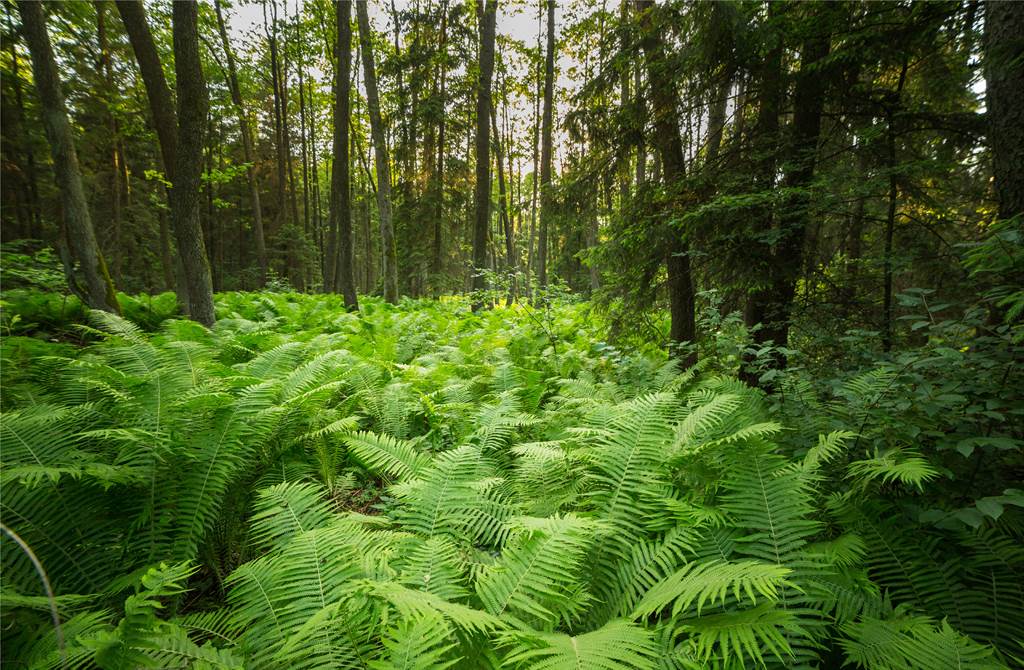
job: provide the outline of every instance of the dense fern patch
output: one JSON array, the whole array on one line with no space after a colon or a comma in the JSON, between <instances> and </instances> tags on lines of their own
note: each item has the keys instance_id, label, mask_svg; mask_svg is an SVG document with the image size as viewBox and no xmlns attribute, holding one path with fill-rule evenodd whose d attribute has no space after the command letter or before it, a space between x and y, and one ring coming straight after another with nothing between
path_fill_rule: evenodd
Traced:
<instances>
[{"instance_id":1,"label":"dense fern patch","mask_svg":"<svg viewBox=\"0 0 1024 670\"><path fill-rule=\"evenodd\" d=\"M129 320L92 312L75 345L42 337L4 337L2 461L4 661L29 667L474 668L737 668L742 667L1019 668L1024 620L1020 495L1015 489L977 500L978 518L941 491L955 479L945 458L905 441L889 449L871 431L886 424L872 419L896 374L879 370L841 383L830 402L796 379L785 402L766 397L712 367L682 371L653 350L626 354L600 341L604 325L585 303L563 304L541 314L523 305L471 314L465 301L407 302L397 308L367 298L359 315L346 313L336 297L224 294L215 329L170 319ZM1016 455L1020 446L1012 434L989 430L970 444ZM44 571L55 598L46 598L38 567Z\"/></svg>"}]
</instances>

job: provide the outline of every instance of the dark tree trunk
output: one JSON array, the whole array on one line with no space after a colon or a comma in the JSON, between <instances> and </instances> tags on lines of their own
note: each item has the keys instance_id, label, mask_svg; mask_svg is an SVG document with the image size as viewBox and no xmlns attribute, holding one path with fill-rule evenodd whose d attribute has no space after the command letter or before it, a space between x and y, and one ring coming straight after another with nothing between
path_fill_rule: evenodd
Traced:
<instances>
[{"instance_id":1,"label":"dark tree trunk","mask_svg":"<svg viewBox=\"0 0 1024 670\"><path fill-rule=\"evenodd\" d=\"M166 81L154 40L148 25L142 0L117 0L116 5L129 38L144 84L154 128L157 135L163 167L167 181L173 183L176 160L177 124L171 93ZM177 289L180 299L187 302L187 291L184 286L173 280L176 274L171 250L169 230L166 217L161 217L161 255L166 290ZM171 196L168 190L168 202Z\"/></svg>"},{"instance_id":2,"label":"dark tree trunk","mask_svg":"<svg viewBox=\"0 0 1024 670\"><path fill-rule=\"evenodd\" d=\"M547 32L545 64L543 107L541 140L540 213L538 248L538 279L540 287L545 288L548 282L548 233L554 208L553 195L551 186L553 154L552 138L553 132L553 100L555 41L555 0L547 0Z\"/></svg>"},{"instance_id":3,"label":"dark tree trunk","mask_svg":"<svg viewBox=\"0 0 1024 670\"><path fill-rule=\"evenodd\" d=\"M778 347L788 347L790 322L796 287L803 264L804 244L810 217L809 209L811 200L806 191L813 179L825 92L825 78L816 66L829 54L829 40L825 38L814 38L805 43L801 55L801 65L794 92L794 109L791 136L790 168L784 176L782 186L797 193L784 201L779 209L777 241L768 274L770 284L763 308L765 326L760 333L760 341L771 340ZM785 365L784 357L779 357L776 362L780 367Z\"/></svg>"},{"instance_id":4,"label":"dark tree trunk","mask_svg":"<svg viewBox=\"0 0 1024 670\"><path fill-rule=\"evenodd\" d=\"M778 35L770 34L770 47L761 66L760 81L759 108L754 131L754 145L760 158L755 165L754 188L760 191L771 190L775 185L779 136L779 121L782 93L782 41ZM771 272L773 260L769 234L773 225L773 212L769 205L755 207L752 213L753 225L751 267L759 282ZM770 295L769 285L765 282L750 292L744 310L745 325L750 329L765 323ZM762 329L755 332L754 337L757 342L763 342L770 336ZM750 377L745 380L756 384L756 378Z\"/></svg>"},{"instance_id":5,"label":"dark tree trunk","mask_svg":"<svg viewBox=\"0 0 1024 670\"><path fill-rule=\"evenodd\" d=\"M507 269L510 274L515 272L516 266L514 254L514 232L509 210L508 193L504 164L504 157L502 141L499 135L497 120L493 104L491 109L493 130L492 135L494 144L496 164L498 168L498 178L499 214L504 235L506 263ZM510 303L515 291L514 285L510 285Z\"/></svg>"},{"instance_id":6,"label":"dark tree trunk","mask_svg":"<svg viewBox=\"0 0 1024 670\"><path fill-rule=\"evenodd\" d=\"M367 101L374 147L377 178L377 197L379 210L382 248L382 270L385 298L388 302L397 303L398 297L398 287L397 256L393 229L390 167L383 123L381 115L367 6L365 0L356 3Z\"/></svg>"},{"instance_id":7,"label":"dark tree trunk","mask_svg":"<svg viewBox=\"0 0 1024 670\"><path fill-rule=\"evenodd\" d=\"M20 74L20 62L11 15L11 5L7 3L6 8L9 29L11 36L8 43L11 67L11 80L14 96L14 106L3 120L5 138L18 148L19 155L23 154L25 161L23 178L21 199L26 210L26 228L28 236L35 239L41 239L43 235L39 194L34 152L31 141L24 133L25 107Z\"/></svg>"},{"instance_id":8,"label":"dark tree trunk","mask_svg":"<svg viewBox=\"0 0 1024 670\"><path fill-rule=\"evenodd\" d=\"M252 132L245 111L237 76L237 69L233 51L228 38L220 0L215 0L215 8L220 36L228 67L228 80L231 97L238 119L243 149L243 158L247 165L246 172L249 189L252 214L253 234L259 271L260 287L265 283L268 266L259 186L256 179ZM240 238L239 244L244 244Z\"/></svg>"},{"instance_id":9,"label":"dark tree trunk","mask_svg":"<svg viewBox=\"0 0 1024 670\"><path fill-rule=\"evenodd\" d=\"M434 230L431 269L435 282L439 282L439 276L441 272L444 201L444 177L446 130L445 110L446 100L447 66L447 0L442 2L441 33L439 48L441 59L439 66L440 74L439 102L441 107L438 122L438 135L437 156L433 178L434 182L432 199L434 207L433 216ZM439 292L435 287L435 294Z\"/></svg>"},{"instance_id":10,"label":"dark tree trunk","mask_svg":"<svg viewBox=\"0 0 1024 670\"><path fill-rule=\"evenodd\" d=\"M883 268L883 318L882 341L883 351L887 352L891 351L893 340L893 268L892 255L898 199L897 176L896 115L906 78L908 66L908 61L904 59L896 91L891 102L886 105L887 135L886 133L887 163L889 174L889 199L884 241Z\"/></svg>"},{"instance_id":11,"label":"dark tree trunk","mask_svg":"<svg viewBox=\"0 0 1024 670\"><path fill-rule=\"evenodd\" d=\"M487 264L487 245L490 214L490 143L491 88L494 65L494 49L497 0L488 0L481 17L479 61L479 78L477 84L475 154L475 168L473 258L474 273L472 285L474 290L482 290L486 283L482 272ZM474 310L482 305L474 300Z\"/></svg>"},{"instance_id":12,"label":"dark tree trunk","mask_svg":"<svg viewBox=\"0 0 1024 670\"><path fill-rule=\"evenodd\" d=\"M144 7L141 0L117 0L116 4L135 54L144 83L155 130L157 134L164 167L168 181L173 183L173 171L176 165L177 124L171 92L167 84L156 47L148 25Z\"/></svg>"},{"instance_id":13,"label":"dark tree trunk","mask_svg":"<svg viewBox=\"0 0 1024 670\"><path fill-rule=\"evenodd\" d=\"M198 5L188 2L176 2L173 6L172 20L176 78L178 127L177 152L171 196L171 214L185 275L191 318L210 327L215 319L210 269L203 241L199 215L199 190L201 177L203 140L208 106L206 83L203 76L199 52L198 23Z\"/></svg>"},{"instance_id":14,"label":"dark tree trunk","mask_svg":"<svg viewBox=\"0 0 1024 670\"><path fill-rule=\"evenodd\" d=\"M637 0L642 32L641 43L645 57L656 137L666 184L671 191L685 178L685 158L679 127L676 92L670 76L665 72L666 62L665 47L653 14L658 10L653 0ZM679 230L669 230L666 260L670 313L670 340L673 345L695 341L695 295L691 273L688 245ZM691 353L683 358L684 365L691 365L696 362L696 353Z\"/></svg>"},{"instance_id":15,"label":"dark tree trunk","mask_svg":"<svg viewBox=\"0 0 1024 670\"><path fill-rule=\"evenodd\" d=\"M1009 1L987 0L985 4L985 57L986 99L988 123L988 139L991 150L995 191L998 203L998 214L1001 219L1007 219L1024 213L1024 107L1021 96L1024 91L1024 3Z\"/></svg>"},{"instance_id":16,"label":"dark tree trunk","mask_svg":"<svg viewBox=\"0 0 1024 670\"><path fill-rule=\"evenodd\" d=\"M335 264L334 278L334 288L343 294L346 307L353 310L358 309L353 264L353 243L350 192L350 163L349 150L351 43L350 2L336 3L337 41L336 45L338 69L335 79L333 152L334 156L332 179L330 216L332 221L331 228L337 231L337 257L330 260Z\"/></svg>"},{"instance_id":17,"label":"dark tree trunk","mask_svg":"<svg viewBox=\"0 0 1024 670\"><path fill-rule=\"evenodd\" d=\"M532 282L535 265L535 253L538 212L538 193L540 154L539 137L540 139L542 82L541 68L538 61L535 79L535 93L533 102L532 153L532 166L530 218L530 226L527 251L526 288L527 297L532 297ZM538 7L538 21L537 44L538 54L541 48L541 39L543 20L543 6Z\"/></svg>"},{"instance_id":18,"label":"dark tree trunk","mask_svg":"<svg viewBox=\"0 0 1024 670\"><path fill-rule=\"evenodd\" d=\"M275 221L278 232L287 219L286 213L287 207L287 161L282 120L281 88L277 28L277 8L276 1L272 0L270 5L272 12L269 24L265 13L267 7L264 2L264 17L265 31L268 41L270 56L272 90L273 94L274 133L276 160L276 206Z\"/></svg>"},{"instance_id":19,"label":"dark tree trunk","mask_svg":"<svg viewBox=\"0 0 1024 670\"><path fill-rule=\"evenodd\" d=\"M79 266L85 285L79 289L81 298L91 308L120 313L115 290L96 240L83 186L73 135L61 89L58 69L46 29L42 3L24 0L18 3L24 34L30 53L35 84L39 98L42 120L52 156L69 246ZM72 275L69 279L72 285L77 282Z\"/></svg>"},{"instance_id":20,"label":"dark tree trunk","mask_svg":"<svg viewBox=\"0 0 1024 670\"><path fill-rule=\"evenodd\" d=\"M122 283L122 258L125 251L122 241L122 213L123 209L122 176L122 163L123 159L119 136L120 132L119 125L113 111L113 94L114 88L111 59L106 27L106 3L97 0L94 4L97 17L97 44L100 55L97 69L97 73L104 86L104 95L107 99L107 120L110 144L108 149L110 157L110 202L111 234L109 247L112 260L111 268L114 282Z\"/></svg>"}]
</instances>

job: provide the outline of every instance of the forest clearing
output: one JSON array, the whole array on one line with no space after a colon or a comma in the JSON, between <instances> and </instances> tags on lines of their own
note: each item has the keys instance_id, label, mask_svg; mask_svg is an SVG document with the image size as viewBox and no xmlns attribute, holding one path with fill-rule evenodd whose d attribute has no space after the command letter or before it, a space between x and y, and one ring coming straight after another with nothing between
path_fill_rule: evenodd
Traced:
<instances>
[{"instance_id":1,"label":"forest clearing","mask_svg":"<svg viewBox=\"0 0 1024 670\"><path fill-rule=\"evenodd\" d=\"M905 2L332 0L3 0L0 216L0 665L6 668L514 668L544 670L803 668L918 670L1024 669L1024 3L995 0Z\"/></svg>"}]
</instances>

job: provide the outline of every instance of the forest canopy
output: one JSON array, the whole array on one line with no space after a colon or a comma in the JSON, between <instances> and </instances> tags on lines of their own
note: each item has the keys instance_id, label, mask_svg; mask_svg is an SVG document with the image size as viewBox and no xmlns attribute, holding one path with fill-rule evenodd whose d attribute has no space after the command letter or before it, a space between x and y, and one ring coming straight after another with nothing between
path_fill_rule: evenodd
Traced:
<instances>
[{"instance_id":1,"label":"forest canopy","mask_svg":"<svg viewBox=\"0 0 1024 670\"><path fill-rule=\"evenodd\" d=\"M2 663L11 667L490 668L1024 668L1024 2L997 0L859 2L510 0L4 0L0 28L0 534Z\"/></svg>"}]
</instances>

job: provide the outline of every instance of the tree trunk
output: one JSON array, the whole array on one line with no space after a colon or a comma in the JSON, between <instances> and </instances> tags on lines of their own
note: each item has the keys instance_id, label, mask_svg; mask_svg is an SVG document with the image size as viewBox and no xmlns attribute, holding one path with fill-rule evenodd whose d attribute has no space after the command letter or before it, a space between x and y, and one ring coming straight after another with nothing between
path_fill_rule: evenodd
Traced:
<instances>
[{"instance_id":1,"label":"tree trunk","mask_svg":"<svg viewBox=\"0 0 1024 670\"><path fill-rule=\"evenodd\" d=\"M204 130L208 107L206 83L203 76L199 52L198 25L198 5L188 2L178 2L173 5L172 17L178 116L177 158L171 195L171 214L185 275L191 318L210 327L215 319L210 270L202 236L199 215L199 189L201 176Z\"/></svg>"},{"instance_id":2,"label":"tree trunk","mask_svg":"<svg viewBox=\"0 0 1024 670\"><path fill-rule=\"evenodd\" d=\"M987 0L985 4L985 56L986 100L988 123L988 140L992 156L992 164L999 219L1007 219L1024 213L1024 108L1021 98L1024 84L1024 3L1007 1Z\"/></svg>"},{"instance_id":3,"label":"tree trunk","mask_svg":"<svg viewBox=\"0 0 1024 670\"><path fill-rule=\"evenodd\" d=\"M548 282L547 253L549 225L554 212L553 194L551 189L553 152L552 140L553 130L553 101L555 42L555 0L547 0L547 33L545 63L543 109L542 118L540 196L541 201L538 246L538 280L541 288L546 288Z\"/></svg>"},{"instance_id":4,"label":"tree trunk","mask_svg":"<svg viewBox=\"0 0 1024 670\"><path fill-rule=\"evenodd\" d=\"M129 38L143 80L154 128L157 134L163 168L167 182L173 183L176 162L177 124L173 100L160 61L153 37L148 25L144 7L141 0L117 0L116 5ZM171 253L170 236L166 218L161 218L161 257L164 268L165 289L175 289L183 302L187 302L188 296L180 274L176 272L175 263ZM170 190L166 189L169 203L171 198Z\"/></svg>"},{"instance_id":5,"label":"tree trunk","mask_svg":"<svg viewBox=\"0 0 1024 670\"><path fill-rule=\"evenodd\" d=\"M433 177L434 181L432 202L434 206L433 217L434 230L431 269L435 282L439 282L439 276L441 271L444 200L444 168L446 133L445 111L446 99L447 65L447 0L442 2L441 33L439 49L441 55L439 99L441 106L438 123L438 135L437 158Z\"/></svg>"},{"instance_id":6,"label":"tree trunk","mask_svg":"<svg viewBox=\"0 0 1024 670\"><path fill-rule=\"evenodd\" d=\"M231 97L238 119L243 149L243 159L247 165L246 172L250 195L250 204L252 211L253 236L255 241L257 260L259 267L259 280L261 288L265 283L267 271L267 257L259 186L256 179L253 140L248 118L245 111L237 76L237 69L234 54L228 38L220 0L215 0L215 8L220 36L228 67L228 80Z\"/></svg>"},{"instance_id":7,"label":"tree trunk","mask_svg":"<svg viewBox=\"0 0 1024 670\"><path fill-rule=\"evenodd\" d=\"M349 150L351 43L350 2L335 3L337 28L336 60L338 69L335 79L333 152L334 156L334 168L332 174L330 217L332 230L337 230L337 258L331 259L335 266L334 277L334 288L342 293L347 309L358 310L353 264L353 246L350 192L350 161Z\"/></svg>"},{"instance_id":8,"label":"tree trunk","mask_svg":"<svg viewBox=\"0 0 1024 670\"><path fill-rule=\"evenodd\" d=\"M113 111L113 85L112 66L106 27L106 3L99 1L94 1L97 18L97 44L100 55L97 73L105 88L104 94L107 99L107 120L110 137L109 155L111 172L109 181L111 206L110 210L111 222L111 231L110 248L112 252L112 273L114 281L120 283L122 279L122 257L124 253L124 246L122 242L122 154L119 137L120 131L118 123Z\"/></svg>"},{"instance_id":9,"label":"tree trunk","mask_svg":"<svg viewBox=\"0 0 1024 670\"><path fill-rule=\"evenodd\" d=\"M530 226L527 251L526 286L526 293L528 297L532 297L532 281L535 264L535 247L538 211L538 192L540 153L539 145L541 118L541 99L542 79L539 61L535 78L536 83L533 108L534 113L532 133L532 170L531 189ZM539 7L538 16L537 46L538 54L541 47L541 29L543 22L543 10Z\"/></svg>"},{"instance_id":10,"label":"tree trunk","mask_svg":"<svg viewBox=\"0 0 1024 670\"><path fill-rule=\"evenodd\" d=\"M675 86L665 72L666 60L664 43L653 18L657 9L653 0L637 0L637 8L640 13L641 29L641 46L644 50L656 134L665 182L669 190L676 189L685 176L685 159L679 125ZM673 346L683 342L695 342L695 295L691 272L688 246L680 231L669 230L666 261L670 312L670 340ZM686 366L696 363L696 353L692 353L681 359Z\"/></svg>"},{"instance_id":11,"label":"tree trunk","mask_svg":"<svg viewBox=\"0 0 1024 670\"><path fill-rule=\"evenodd\" d=\"M514 232L509 210L508 193L504 164L504 155L501 140L499 136L496 114L492 104L491 112L493 129L492 133L498 170L498 179L499 213L504 235L506 262L510 277L514 276L516 265L514 254ZM514 284L510 283L509 291L510 299L514 294Z\"/></svg>"},{"instance_id":12,"label":"tree trunk","mask_svg":"<svg viewBox=\"0 0 1024 670\"><path fill-rule=\"evenodd\" d=\"M173 171L176 165L177 123L171 93L166 81L154 40L148 25L144 7L141 0L117 0L116 4L137 60L144 84L155 129L157 134L167 180L173 184Z\"/></svg>"},{"instance_id":13,"label":"tree trunk","mask_svg":"<svg viewBox=\"0 0 1024 670\"><path fill-rule=\"evenodd\" d=\"M277 8L276 1L272 0L270 5L272 12L269 24L266 15L266 3L264 3L264 29L269 44L273 103L273 112L276 165L276 207L275 218L276 228L278 232L287 219L286 213L287 207L287 181L285 145L282 123L281 87L277 32Z\"/></svg>"},{"instance_id":14,"label":"tree trunk","mask_svg":"<svg viewBox=\"0 0 1024 670\"><path fill-rule=\"evenodd\" d=\"M897 173L897 157L895 117L896 108L899 107L908 68L908 60L904 58L896 92L891 102L886 105L887 132L886 136L887 164L889 171L889 199L884 242L883 269L883 315L882 346L885 353L891 351L893 340L893 283L892 258L898 194Z\"/></svg>"},{"instance_id":15,"label":"tree trunk","mask_svg":"<svg viewBox=\"0 0 1024 670\"><path fill-rule=\"evenodd\" d=\"M27 226L29 238L41 239L43 235L40 202L34 152L32 143L24 133L25 107L19 71L20 59L18 53L11 15L11 5L7 3L6 8L9 29L12 36L8 43L11 66L11 78L15 101L12 118L13 123L4 123L7 131L4 135L18 140L19 152L25 155L24 194L25 205L28 210L27 217L29 221Z\"/></svg>"},{"instance_id":16,"label":"tree trunk","mask_svg":"<svg viewBox=\"0 0 1024 670\"><path fill-rule=\"evenodd\" d=\"M81 289L81 298L91 308L120 314L115 290L97 243L82 183L80 170L71 127L61 88L58 69L46 29L42 3L22 0L18 4L24 33L31 57L34 80L39 98L42 120L52 156L58 188L60 192L64 222L70 247L80 268L85 284Z\"/></svg>"},{"instance_id":17,"label":"tree trunk","mask_svg":"<svg viewBox=\"0 0 1024 670\"><path fill-rule=\"evenodd\" d=\"M495 29L497 0L488 0L481 17L479 61L479 78L477 84L475 153L476 164L475 168L473 258L473 289L478 291L484 289L486 284L483 272L487 264L487 244L490 215L490 137L491 91L494 62ZM474 300L474 311L483 305L478 300Z\"/></svg>"},{"instance_id":18,"label":"tree trunk","mask_svg":"<svg viewBox=\"0 0 1024 670\"><path fill-rule=\"evenodd\" d=\"M365 0L361 0L356 3L367 102L374 148L377 177L377 195L383 252L382 257L382 270L385 300L397 304L398 296L397 256L393 228L390 167L383 123L381 115L367 6Z\"/></svg>"},{"instance_id":19,"label":"tree trunk","mask_svg":"<svg viewBox=\"0 0 1024 670\"><path fill-rule=\"evenodd\" d=\"M805 192L813 180L825 91L825 77L815 66L829 54L829 41L826 36L808 39L801 51L801 65L794 91L790 168L783 178L783 187L797 193L782 204L778 217L778 238L768 274L770 284L766 298L764 327L760 334L760 341L771 340L778 347L788 347L790 321L796 286L803 263L804 245L809 219L810 196ZM775 360L781 368L785 365L784 357Z\"/></svg>"}]
</instances>

